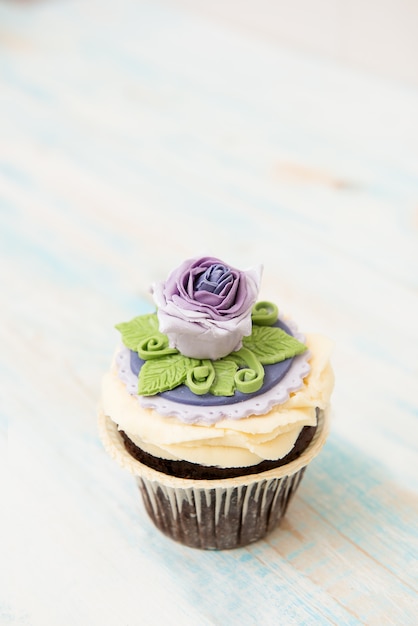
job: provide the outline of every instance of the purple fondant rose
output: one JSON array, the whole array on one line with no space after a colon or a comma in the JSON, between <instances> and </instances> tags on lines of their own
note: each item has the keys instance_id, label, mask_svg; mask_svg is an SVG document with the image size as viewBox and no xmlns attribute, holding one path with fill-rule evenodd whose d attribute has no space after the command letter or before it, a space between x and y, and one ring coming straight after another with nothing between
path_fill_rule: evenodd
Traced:
<instances>
[{"instance_id":1,"label":"purple fondant rose","mask_svg":"<svg viewBox=\"0 0 418 626\"><path fill-rule=\"evenodd\" d=\"M203 257L186 261L169 275L165 282L153 284L153 296L158 308L157 312L159 321L160 331L168 336L171 347L176 347L185 357L218 359L241 347L243 337L250 335L252 330L251 311L257 297L261 273L261 267L243 271L227 266L217 258Z\"/></svg>"}]
</instances>

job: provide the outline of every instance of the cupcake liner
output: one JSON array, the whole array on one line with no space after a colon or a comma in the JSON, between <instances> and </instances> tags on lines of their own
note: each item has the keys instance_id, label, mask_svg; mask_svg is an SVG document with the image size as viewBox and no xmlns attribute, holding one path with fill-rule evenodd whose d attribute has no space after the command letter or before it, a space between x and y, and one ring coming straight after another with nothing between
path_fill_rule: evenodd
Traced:
<instances>
[{"instance_id":1,"label":"cupcake liner","mask_svg":"<svg viewBox=\"0 0 418 626\"><path fill-rule=\"evenodd\" d=\"M105 448L112 458L134 475L139 486L147 513L157 528L172 539L191 547L205 549L230 549L240 547L261 539L278 525L299 485L307 465L319 452L326 440L328 432L328 415L320 410L317 430L310 444L297 459L286 465L257 474L224 479L206 480L185 479L167 475L150 468L133 458L127 451L116 424L101 412L99 416L99 433Z\"/></svg>"}]
</instances>

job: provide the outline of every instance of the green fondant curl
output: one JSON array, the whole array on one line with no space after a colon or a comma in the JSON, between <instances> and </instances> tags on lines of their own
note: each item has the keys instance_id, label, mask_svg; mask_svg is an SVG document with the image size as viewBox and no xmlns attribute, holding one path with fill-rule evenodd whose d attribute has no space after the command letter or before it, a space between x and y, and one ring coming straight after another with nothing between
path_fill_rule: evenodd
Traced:
<instances>
[{"instance_id":1,"label":"green fondant curl","mask_svg":"<svg viewBox=\"0 0 418 626\"><path fill-rule=\"evenodd\" d=\"M278 317L278 307L273 303L266 301L260 301L255 304L252 309L252 314L251 318L253 323L260 326L271 326L277 321Z\"/></svg>"},{"instance_id":2,"label":"green fondant curl","mask_svg":"<svg viewBox=\"0 0 418 626\"><path fill-rule=\"evenodd\" d=\"M177 350L169 347L168 340L166 336L160 333L148 337L139 343L137 347L137 353L141 359L146 360L154 359L177 353Z\"/></svg>"},{"instance_id":3,"label":"green fondant curl","mask_svg":"<svg viewBox=\"0 0 418 626\"><path fill-rule=\"evenodd\" d=\"M188 370L185 383L192 392L197 395L203 395L209 392L215 380L215 370L211 360L205 359L200 364Z\"/></svg>"},{"instance_id":4,"label":"green fondant curl","mask_svg":"<svg viewBox=\"0 0 418 626\"><path fill-rule=\"evenodd\" d=\"M230 356L237 360L238 363L245 362L246 367L238 370L234 377L236 388L239 391L243 393L252 393L259 390L262 386L264 379L264 368L254 353L246 348L242 348Z\"/></svg>"}]
</instances>

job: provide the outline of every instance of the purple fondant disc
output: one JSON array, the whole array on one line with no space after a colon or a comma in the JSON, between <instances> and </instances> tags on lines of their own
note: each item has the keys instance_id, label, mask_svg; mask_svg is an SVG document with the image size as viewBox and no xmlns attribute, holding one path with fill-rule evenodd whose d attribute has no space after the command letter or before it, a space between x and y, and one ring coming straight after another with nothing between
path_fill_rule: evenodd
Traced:
<instances>
[{"instance_id":1,"label":"purple fondant disc","mask_svg":"<svg viewBox=\"0 0 418 626\"><path fill-rule=\"evenodd\" d=\"M192 392L186 385L181 385L171 390L163 392L158 395L171 401L192 405L201 406L217 406L237 403L261 394L273 388L285 375L289 371L294 357L285 360L279 363L264 366L265 375L263 384L261 388L255 392L248 394L247 395L237 390L233 396L215 396L211 394L197 395ZM144 362L135 351L130 351L130 364L132 372L137 376ZM288 334L293 336L293 334L286 324L279 320L272 326L279 327Z\"/></svg>"}]
</instances>

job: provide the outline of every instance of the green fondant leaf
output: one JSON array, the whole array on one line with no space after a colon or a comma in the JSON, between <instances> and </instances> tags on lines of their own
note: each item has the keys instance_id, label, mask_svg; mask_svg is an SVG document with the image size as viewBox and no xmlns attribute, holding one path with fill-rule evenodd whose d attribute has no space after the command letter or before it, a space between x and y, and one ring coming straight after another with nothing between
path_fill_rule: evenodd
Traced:
<instances>
[{"instance_id":1,"label":"green fondant leaf","mask_svg":"<svg viewBox=\"0 0 418 626\"><path fill-rule=\"evenodd\" d=\"M236 351L229 354L223 359L227 360L232 361L239 367L244 367L246 366L246 362L244 358L241 355L239 351Z\"/></svg>"},{"instance_id":2,"label":"green fondant leaf","mask_svg":"<svg viewBox=\"0 0 418 626\"><path fill-rule=\"evenodd\" d=\"M235 387L234 377L238 366L233 360L226 358L214 361L213 360L213 365L215 372L215 379L210 389L210 393L216 396L230 396L234 395Z\"/></svg>"},{"instance_id":3,"label":"green fondant leaf","mask_svg":"<svg viewBox=\"0 0 418 626\"><path fill-rule=\"evenodd\" d=\"M199 360L185 357L178 353L172 355L164 356L160 358L146 361L141 368L138 380L138 394L145 396L154 395L177 387L185 382L188 370L201 364Z\"/></svg>"},{"instance_id":4,"label":"green fondant leaf","mask_svg":"<svg viewBox=\"0 0 418 626\"><path fill-rule=\"evenodd\" d=\"M257 357L261 363L265 365L277 363L289 358L293 357L306 351L307 347L296 339L281 329L276 327L260 326L253 326L252 332L251 336L243 338L243 346L253 352Z\"/></svg>"},{"instance_id":5,"label":"green fondant leaf","mask_svg":"<svg viewBox=\"0 0 418 626\"><path fill-rule=\"evenodd\" d=\"M158 318L156 314L147 314L145 315L137 316L130 321L121 323L116 325L116 329L120 331L124 345L133 351L137 351L138 345L152 336L159 336L161 340L165 339L168 347L168 340L166 336L159 332Z\"/></svg>"}]
</instances>

